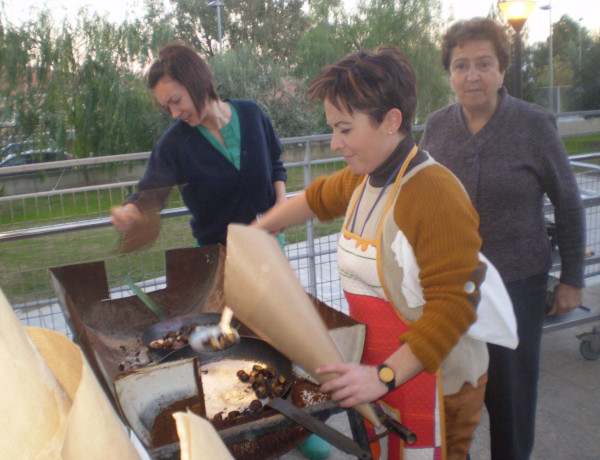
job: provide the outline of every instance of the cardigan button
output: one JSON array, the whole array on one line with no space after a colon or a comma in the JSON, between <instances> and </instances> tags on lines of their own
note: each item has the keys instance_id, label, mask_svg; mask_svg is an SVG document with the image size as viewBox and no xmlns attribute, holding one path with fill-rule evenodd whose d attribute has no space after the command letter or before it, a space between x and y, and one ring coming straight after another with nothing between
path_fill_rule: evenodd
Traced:
<instances>
[{"instance_id":1,"label":"cardigan button","mask_svg":"<svg viewBox=\"0 0 600 460\"><path fill-rule=\"evenodd\" d=\"M474 282L470 281L469 281L465 283L464 288L465 292L469 294L471 294L476 291L476 286Z\"/></svg>"}]
</instances>

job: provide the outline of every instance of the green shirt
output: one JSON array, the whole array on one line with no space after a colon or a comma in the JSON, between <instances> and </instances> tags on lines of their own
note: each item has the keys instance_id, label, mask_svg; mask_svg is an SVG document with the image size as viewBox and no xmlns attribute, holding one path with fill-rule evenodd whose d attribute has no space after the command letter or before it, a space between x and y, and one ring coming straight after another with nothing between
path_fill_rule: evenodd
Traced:
<instances>
[{"instance_id":1,"label":"green shirt","mask_svg":"<svg viewBox=\"0 0 600 460\"><path fill-rule=\"evenodd\" d=\"M212 134L207 129L200 125L198 125L198 129L205 138L239 170L240 168L241 140L241 135L239 119L237 111L233 105L228 101L232 113L230 121L226 125L222 127L220 131L226 145L224 145Z\"/></svg>"}]
</instances>

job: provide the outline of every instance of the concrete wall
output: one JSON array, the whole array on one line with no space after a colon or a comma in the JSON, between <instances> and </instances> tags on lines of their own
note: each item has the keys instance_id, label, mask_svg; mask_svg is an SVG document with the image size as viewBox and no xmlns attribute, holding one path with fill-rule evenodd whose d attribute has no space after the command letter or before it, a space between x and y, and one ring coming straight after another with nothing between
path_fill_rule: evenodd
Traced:
<instances>
[{"instance_id":1,"label":"concrete wall","mask_svg":"<svg viewBox=\"0 0 600 460\"><path fill-rule=\"evenodd\" d=\"M135 164L112 164L76 167L63 169L55 169L43 171L36 171L25 173L19 173L8 176L0 176L0 187L3 187L5 196L48 191L53 190L121 182L136 181L140 179L145 169L145 162L135 162Z\"/></svg>"},{"instance_id":2,"label":"concrete wall","mask_svg":"<svg viewBox=\"0 0 600 460\"><path fill-rule=\"evenodd\" d=\"M574 117L573 119L563 118L559 120L558 125L559 133L563 135L580 134L594 132L600 132L600 117L591 118L587 120L579 117Z\"/></svg>"}]
</instances>

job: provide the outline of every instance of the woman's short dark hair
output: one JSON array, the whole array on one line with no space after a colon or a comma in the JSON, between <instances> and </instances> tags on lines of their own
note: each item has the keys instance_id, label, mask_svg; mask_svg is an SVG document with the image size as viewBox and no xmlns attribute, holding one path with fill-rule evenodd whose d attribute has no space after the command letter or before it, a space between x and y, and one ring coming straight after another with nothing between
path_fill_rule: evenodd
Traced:
<instances>
[{"instance_id":1,"label":"woman's short dark hair","mask_svg":"<svg viewBox=\"0 0 600 460\"><path fill-rule=\"evenodd\" d=\"M381 124L386 114L393 108L397 108L402 112L403 120L399 130L409 135L417 104L417 89L415 72L407 56L395 46L380 46L374 51L361 51L350 53L334 64L324 67L308 88L308 96L314 100L327 100L337 108L344 109L351 114L356 111L367 114L376 125Z\"/></svg>"},{"instance_id":2,"label":"woman's short dark hair","mask_svg":"<svg viewBox=\"0 0 600 460\"><path fill-rule=\"evenodd\" d=\"M467 42L475 40L485 40L489 41L493 44L499 64L499 70L502 72L506 70L509 64L510 50L510 46L505 28L493 20L488 18L471 18L473 19L459 21L450 26L442 38L441 57L442 64L447 73L449 71L452 51L458 46L462 46Z\"/></svg>"},{"instance_id":3,"label":"woman's short dark hair","mask_svg":"<svg viewBox=\"0 0 600 460\"><path fill-rule=\"evenodd\" d=\"M161 48L158 53L158 58L154 61L146 72L145 81L147 87L153 90L161 78L167 77L183 85L188 91L197 111L201 113L207 101L219 99L215 87L214 78L208 64L192 48L181 42L172 42Z\"/></svg>"}]
</instances>

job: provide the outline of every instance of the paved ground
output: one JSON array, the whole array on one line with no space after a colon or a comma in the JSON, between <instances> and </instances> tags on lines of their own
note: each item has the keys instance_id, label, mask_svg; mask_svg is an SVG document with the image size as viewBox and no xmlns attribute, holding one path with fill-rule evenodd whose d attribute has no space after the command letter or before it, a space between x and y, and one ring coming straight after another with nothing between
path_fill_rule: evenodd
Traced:
<instances>
[{"instance_id":1,"label":"paved ground","mask_svg":"<svg viewBox=\"0 0 600 460\"><path fill-rule=\"evenodd\" d=\"M587 332L600 325L600 320L545 333L542 340L541 370L540 374L535 447L531 460L600 460L600 360L592 361L584 359L579 350L581 342L575 335ZM488 426L487 415L484 411L484 418L476 433L476 438L471 450L471 460L490 460ZM597 309L600 308L600 280L587 280L588 286L585 291L584 304ZM337 429L348 434L347 417L343 414L338 414L327 422ZM307 458L296 448L283 456L280 460L298 460ZM339 460L351 457L333 447L328 460Z\"/></svg>"},{"instance_id":2,"label":"paved ground","mask_svg":"<svg viewBox=\"0 0 600 460\"><path fill-rule=\"evenodd\" d=\"M548 333L543 337L542 344L541 370L540 374L535 446L531 460L600 460L600 361L588 361L579 353L580 340L576 338L576 334L590 331L597 323L591 323L586 326L578 326L560 331ZM471 460L490 460L489 446L488 421L485 413L484 418L476 434L476 438L471 450Z\"/></svg>"}]
</instances>

